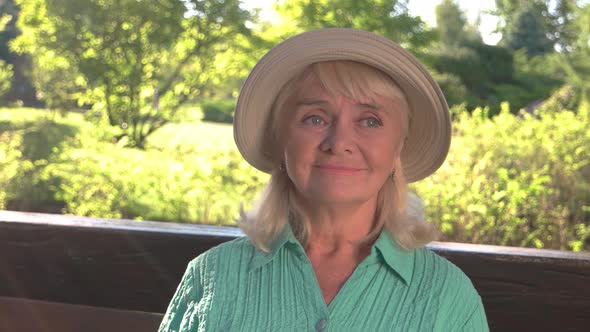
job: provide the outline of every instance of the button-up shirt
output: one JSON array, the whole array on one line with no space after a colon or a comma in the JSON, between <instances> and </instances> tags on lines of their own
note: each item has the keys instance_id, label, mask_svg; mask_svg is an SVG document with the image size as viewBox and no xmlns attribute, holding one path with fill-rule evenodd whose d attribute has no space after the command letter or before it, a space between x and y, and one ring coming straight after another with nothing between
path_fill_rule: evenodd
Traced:
<instances>
[{"instance_id":1,"label":"button-up shirt","mask_svg":"<svg viewBox=\"0 0 590 332\"><path fill-rule=\"evenodd\" d=\"M259 250L246 238L240 238L220 245L207 251L190 262L160 326L159 332L220 331L444 331L489 331L481 299L465 274L450 262L425 248L410 250L403 249L383 230L373 245L370 253L357 267L330 303L326 305L311 264L303 248L287 225L280 237L272 243L269 254Z\"/></svg>"}]
</instances>

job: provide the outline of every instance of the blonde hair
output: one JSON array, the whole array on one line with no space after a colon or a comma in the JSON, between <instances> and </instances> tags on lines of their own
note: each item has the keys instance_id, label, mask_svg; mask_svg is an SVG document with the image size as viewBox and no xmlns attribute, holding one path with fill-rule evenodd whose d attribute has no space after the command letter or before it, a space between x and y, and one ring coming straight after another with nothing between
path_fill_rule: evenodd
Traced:
<instances>
[{"instance_id":1,"label":"blonde hair","mask_svg":"<svg viewBox=\"0 0 590 332\"><path fill-rule=\"evenodd\" d=\"M270 134L264 149L271 151L275 163L270 180L253 208L249 212L242 211L238 224L256 247L267 252L273 241L278 238L286 225L290 224L295 236L305 248L309 237L310 225L295 197L295 188L286 172L281 169L282 151L276 150L281 148L281 130L284 113L288 111L288 100L298 93L298 89L314 74L328 93L347 97L358 100L362 98L380 96L394 100L402 114L402 131L405 138L411 120L411 116L405 95L391 78L377 69L368 65L352 61L329 61L315 63L309 66L282 87L273 105L267 127ZM408 195L407 183L401 163L398 159L393 166L394 172L379 191L378 196L375 227L365 240L373 240L384 227L399 245L408 250L420 247L436 239L438 234L433 225L424 221L423 210L420 199L414 195Z\"/></svg>"}]
</instances>

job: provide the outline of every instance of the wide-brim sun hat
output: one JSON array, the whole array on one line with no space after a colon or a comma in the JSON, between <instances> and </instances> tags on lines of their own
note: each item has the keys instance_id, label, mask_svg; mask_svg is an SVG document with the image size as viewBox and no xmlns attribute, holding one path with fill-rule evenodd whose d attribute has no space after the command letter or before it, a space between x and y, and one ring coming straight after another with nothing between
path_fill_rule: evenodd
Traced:
<instances>
[{"instance_id":1,"label":"wide-brim sun hat","mask_svg":"<svg viewBox=\"0 0 590 332\"><path fill-rule=\"evenodd\" d=\"M262 171L268 173L278 166L272 155L272 151L268 151L269 141L273 139L268 126L272 107L279 92L284 85L308 66L317 62L340 60L348 60L367 64L380 70L391 77L406 95L410 110L408 133L401 154L403 171L408 182L418 181L434 173L443 163L448 153L451 139L451 122L447 103L441 90L436 82L420 62L410 53L394 42L382 36L362 30L337 28L329 28L306 32L287 39L270 50L254 67L247 78L239 94L234 117L234 138L239 151L248 163Z\"/></svg>"}]
</instances>

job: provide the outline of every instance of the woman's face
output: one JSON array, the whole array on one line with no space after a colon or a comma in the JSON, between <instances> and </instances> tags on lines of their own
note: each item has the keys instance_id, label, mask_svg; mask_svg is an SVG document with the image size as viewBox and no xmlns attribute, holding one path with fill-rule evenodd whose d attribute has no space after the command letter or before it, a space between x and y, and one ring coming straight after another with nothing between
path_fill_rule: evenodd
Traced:
<instances>
[{"instance_id":1,"label":"woman's face","mask_svg":"<svg viewBox=\"0 0 590 332\"><path fill-rule=\"evenodd\" d=\"M357 205L376 200L379 191L393 170L394 161L399 158L402 146L402 112L392 100L380 97L353 100L347 97L330 95L322 86L313 73L287 105L290 109L283 127L284 159L287 173L294 184L298 195L306 204Z\"/></svg>"}]
</instances>

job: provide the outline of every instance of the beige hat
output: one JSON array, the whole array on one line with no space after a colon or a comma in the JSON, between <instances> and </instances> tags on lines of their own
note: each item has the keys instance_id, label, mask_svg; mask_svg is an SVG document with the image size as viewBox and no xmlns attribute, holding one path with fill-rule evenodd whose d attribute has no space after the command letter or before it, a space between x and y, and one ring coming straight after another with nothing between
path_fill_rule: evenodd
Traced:
<instances>
[{"instance_id":1,"label":"beige hat","mask_svg":"<svg viewBox=\"0 0 590 332\"><path fill-rule=\"evenodd\" d=\"M275 165L269 151L263 151L269 144L264 141L272 139L267 131L271 108L281 88L292 78L312 63L335 60L348 60L360 62L374 67L391 76L407 96L410 108L410 120L407 138L403 147L401 159L407 181L412 182L425 178L437 170L444 161L449 149L451 137L451 123L446 101L438 85L419 61L412 55L397 44L382 36L369 32L352 29L331 28L306 32L288 39L274 47L258 62L249 75L239 95L234 118L234 138L238 148L246 161L259 170L269 173Z\"/></svg>"}]
</instances>

